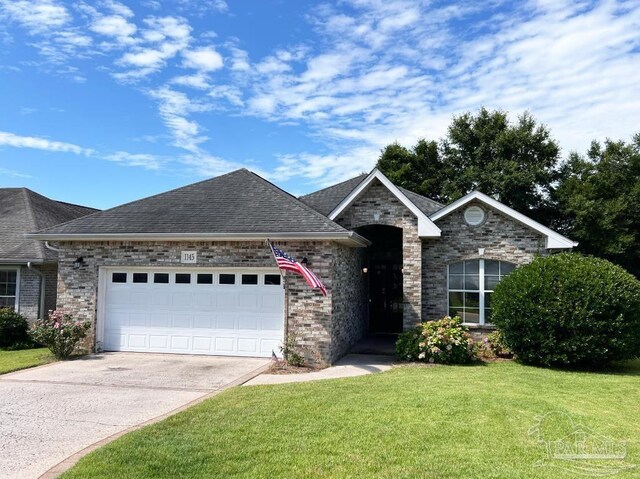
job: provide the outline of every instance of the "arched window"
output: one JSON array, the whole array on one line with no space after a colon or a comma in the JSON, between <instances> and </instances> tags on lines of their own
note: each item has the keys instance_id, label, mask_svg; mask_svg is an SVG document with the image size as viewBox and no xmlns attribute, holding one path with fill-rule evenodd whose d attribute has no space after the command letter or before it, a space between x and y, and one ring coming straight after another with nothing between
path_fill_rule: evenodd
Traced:
<instances>
[{"instance_id":1,"label":"arched window","mask_svg":"<svg viewBox=\"0 0 640 479\"><path fill-rule=\"evenodd\" d=\"M448 310L450 316L459 316L466 324L491 324L491 297L493 290L503 277L509 274L515 268L514 264L503 261L475 259L450 264L448 268Z\"/></svg>"}]
</instances>

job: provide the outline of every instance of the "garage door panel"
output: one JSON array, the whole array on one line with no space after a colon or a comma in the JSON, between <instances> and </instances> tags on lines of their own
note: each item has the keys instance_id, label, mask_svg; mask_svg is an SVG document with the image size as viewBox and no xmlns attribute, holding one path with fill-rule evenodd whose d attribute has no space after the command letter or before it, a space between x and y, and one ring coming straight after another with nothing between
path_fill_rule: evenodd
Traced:
<instances>
[{"instance_id":1,"label":"garage door panel","mask_svg":"<svg viewBox=\"0 0 640 479\"><path fill-rule=\"evenodd\" d=\"M111 350L140 351L251 356L270 356L272 351L278 351L283 337L284 315L284 292L281 285L264 285L264 273L241 269L234 272L236 285L220 284L220 274L214 270L182 270L169 273L169 282L154 283L154 273L168 271L159 269L125 268L117 272L127 272L127 283L112 283L111 274L107 274L104 311L104 349ZM148 283L132 283L133 273L147 273ZM258 285L240 284L243 274L258 278ZM176 276L185 272L192 281L188 284L175 284ZM198 273L203 273L202 280L208 282L198 284ZM233 273L226 269L225 274Z\"/></svg>"}]
</instances>

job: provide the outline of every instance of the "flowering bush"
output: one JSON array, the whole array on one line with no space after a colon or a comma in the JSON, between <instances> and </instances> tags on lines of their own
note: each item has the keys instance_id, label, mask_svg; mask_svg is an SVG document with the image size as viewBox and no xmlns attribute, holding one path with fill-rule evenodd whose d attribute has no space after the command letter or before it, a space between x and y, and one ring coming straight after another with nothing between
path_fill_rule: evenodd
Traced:
<instances>
[{"instance_id":1,"label":"flowering bush","mask_svg":"<svg viewBox=\"0 0 640 479\"><path fill-rule=\"evenodd\" d=\"M0 308L0 348L18 348L21 346L28 345L29 341L28 330L28 324L25 318L16 312L11 308Z\"/></svg>"},{"instance_id":2,"label":"flowering bush","mask_svg":"<svg viewBox=\"0 0 640 479\"><path fill-rule=\"evenodd\" d=\"M78 342L86 336L87 332L90 328L90 322L86 321L82 322L74 320L70 314L66 314L60 310L49 311L48 318L37 321L32 328L31 335L35 341L48 347L57 359L66 359L72 354Z\"/></svg>"},{"instance_id":3,"label":"flowering bush","mask_svg":"<svg viewBox=\"0 0 640 479\"><path fill-rule=\"evenodd\" d=\"M459 364L470 362L475 356L473 342L471 338L459 317L452 318L448 316L436 321L429 321L421 324L414 329L401 334L396 344L396 353L402 360L421 361L432 363Z\"/></svg>"},{"instance_id":4,"label":"flowering bush","mask_svg":"<svg viewBox=\"0 0 640 479\"><path fill-rule=\"evenodd\" d=\"M497 357L505 358L509 358L513 356L513 352L504 344L504 337L501 331L497 330L489 334L486 340L487 345L493 354Z\"/></svg>"}]
</instances>

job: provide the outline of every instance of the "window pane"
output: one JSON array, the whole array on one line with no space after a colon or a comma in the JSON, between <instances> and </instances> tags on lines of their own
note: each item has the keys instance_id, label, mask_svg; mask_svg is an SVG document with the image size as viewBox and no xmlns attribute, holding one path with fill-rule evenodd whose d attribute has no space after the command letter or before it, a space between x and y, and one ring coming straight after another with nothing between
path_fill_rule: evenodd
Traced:
<instances>
[{"instance_id":1,"label":"window pane","mask_svg":"<svg viewBox=\"0 0 640 479\"><path fill-rule=\"evenodd\" d=\"M147 283L148 279L148 277L147 273L133 273L133 283Z\"/></svg>"},{"instance_id":2,"label":"window pane","mask_svg":"<svg viewBox=\"0 0 640 479\"><path fill-rule=\"evenodd\" d=\"M465 307L465 309L472 308L479 308L479 293L464 293Z\"/></svg>"},{"instance_id":3,"label":"window pane","mask_svg":"<svg viewBox=\"0 0 640 479\"><path fill-rule=\"evenodd\" d=\"M496 285L498 284L500 280L499 276L485 276L485 290L494 290Z\"/></svg>"},{"instance_id":4,"label":"window pane","mask_svg":"<svg viewBox=\"0 0 640 479\"><path fill-rule=\"evenodd\" d=\"M500 263L499 261L489 260L485 260L485 274L490 275L499 275L499 267Z\"/></svg>"},{"instance_id":5,"label":"window pane","mask_svg":"<svg viewBox=\"0 0 640 479\"><path fill-rule=\"evenodd\" d=\"M465 261L465 274L478 274L479 270L479 260L472 260L468 261Z\"/></svg>"},{"instance_id":6,"label":"window pane","mask_svg":"<svg viewBox=\"0 0 640 479\"><path fill-rule=\"evenodd\" d=\"M258 275L256 274L243 274L242 277L242 284L245 285L257 285L258 283Z\"/></svg>"},{"instance_id":7,"label":"window pane","mask_svg":"<svg viewBox=\"0 0 640 479\"><path fill-rule=\"evenodd\" d=\"M454 263L450 264L449 269L449 273L452 274L463 274L463 262L457 262L459 263Z\"/></svg>"},{"instance_id":8,"label":"window pane","mask_svg":"<svg viewBox=\"0 0 640 479\"><path fill-rule=\"evenodd\" d=\"M112 282L115 283L126 283L127 281L127 273L112 273Z\"/></svg>"},{"instance_id":9,"label":"window pane","mask_svg":"<svg viewBox=\"0 0 640 479\"><path fill-rule=\"evenodd\" d=\"M168 284L169 282L169 274L167 273L154 273L154 283L163 284Z\"/></svg>"},{"instance_id":10,"label":"window pane","mask_svg":"<svg viewBox=\"0 0 640 479\"><path fill-rule=\"evenodd\" d=\"M460 292L452 292L450 293L449 294L449 307L452 308L460 308L464 307L464 302L463 304L464 297L464 293Z\"/></svg>"},{"instance_id":11,"label":"window pane","mask_svg":"<svg viewBox=\"0 0 640 479\"><path fill-rule=\"evenodd\" d=\"M15 305L15 297L0 297L0 307L14 307Z\"/></svg>"},{"instance_id":12,"label":"window pane","mask_svg":"<svg viewBox=\"0 0 640 479\"><path fill-rule=\"evenodd\" d=\"M197 284L213 284L213 274L209 274L201 273L197 275Z\"/></svg>"},{"instance_id":13,"label":"window pane","mask_svg":"<svg viewBox=\"0 0 640 479\"><path fill-rule=\"evenodd\" d=\"M514 270L516 265L511 263L505 262L501 262L501 273L503 276L508 274Z\"/></svg>"},{"instance_id":14,"label":"window pane","mask_svg":"<svg viewBox=\"0 0 640 479\"><path fill-rule=\"evenodd\" d=\"M175 276L175 283L178 284L187 284L191 283L191 274L187 273L177 273Z\"/></svg>"},{"instance_id":15,"label":"window pane","mask_svg":"<svg viewBox=\"0 0 640 479\"><path fill-rule=\"evenodd\" d=\"M266 274L265 277L264 284L267 285L280 285L281 283L281 275L277 274L278 275L272 274Z\"/></svg>"},{"instance_id":16,"label":"window pane","mask_svg":"<svg viewBox=\"0 0 640 479\"><path fill-rule=\"evenodd\" d=\"M219 282L220 284L231 285L235 284L235 274L220 274L219 278Z\"/></svg>"},{"instance_id":17,"label":"window pane","mask_svg":"<svg viewBox=\"0 0 640 479\"><path fill-rule=\"evenodd\" d=\"M16 283L17 279L17 271L6 271L7 275L6 278L7 282L12 283Z\"/></svg>"},{"instance_id":18,"label":"window pane","mask_svg":"<svg viewBox=\"0 0 640 479\"><path fill-rule=\"evenodd\" d=\"M449 312L449 316L453 318L454 317L458 316L459 318L463 319L464 313L463 314L463 309L450 308Z\"/></svg>"},{"instance_id":19,"label":"window pane","mask_svg":"<svg viewBox=\"0 0 640 479\"><path fill-rule=\"evenodd\" d=\"M475 274L477 275L465 275L464 289L469 290L479 290L479 275Z\"/></svg>"},{"instance_id":20,"label":"window pane","mask_svg":"<svg viewBox=\"0 0 640 479\"><path fill-rule=\"evenodd\" d=\"M492 293L488 292L486 293L485 294L485 307L487 308L491 308L491 303Z\"/></svg>"},{"instance_id":21,"label":"window pane","mask_svg":"<svg viewBox=\"0 0 640 479\"><path fill-rule=\"evenodd\" d=\"M464 289L464 276L462 275L450 275L449 278L449 289Z\"/></svg>"},{"instance_id":22,"label":"window pane","mask_svg":"<svg viewBox=\"0 0 640 479\"><path fill-rule=\"evenodd\" d=\"M479 323L479 309L473 308L470 309L466 307L465 312L464 322L469 323Z\"/></svg>"},{"instance_id":23,"label":"window pane","mask_svg":"<svg viewBox=\"0 0 640 479\"><path fill-rule=\"evenodd\" d=\"M0 270L0 283L3 283L7 281L8 275L8 271L2 270Z\"/></svg>"},{"instance_id":24,"label":"window pane","mask_svg":"<svg viewBox=\"0 0 640 479\"><path fill-rule=\"evenodd\" d=\"M0 296L4 296L8 294L7 291L7 284L5 283L0 283Z\"/></svg>"}]
</instances>

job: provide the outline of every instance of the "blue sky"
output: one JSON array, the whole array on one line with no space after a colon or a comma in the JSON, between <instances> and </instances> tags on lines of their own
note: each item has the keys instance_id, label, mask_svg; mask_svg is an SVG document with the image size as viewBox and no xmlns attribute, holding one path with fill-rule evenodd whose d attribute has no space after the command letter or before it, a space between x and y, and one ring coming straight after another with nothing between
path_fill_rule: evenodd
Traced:
<instances>
[{"instance_id":1,"label":"blue sky","mask_svg":"<svg viewBox=\"0 0 640 479\"><path fill-rule=\"evenodd\" d=\"M629 139L640 127L640 1L562 1L564 0L461 2L386 0L347 0L323 3L294 0L174 0L65 2L58 0L0 0L0 186L25 186L55 199L106 208L245 166L295 194L306 193L373 168L381 148L395 140L409 147L420 137L441 138L454 115L484 107L507 110L513 117L527 110L550 128L566 154L572 150L585 151L592 139Z\"/></svg>"}]
</instances>

